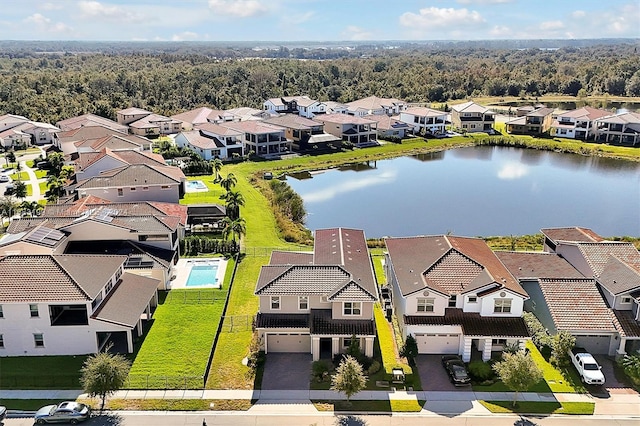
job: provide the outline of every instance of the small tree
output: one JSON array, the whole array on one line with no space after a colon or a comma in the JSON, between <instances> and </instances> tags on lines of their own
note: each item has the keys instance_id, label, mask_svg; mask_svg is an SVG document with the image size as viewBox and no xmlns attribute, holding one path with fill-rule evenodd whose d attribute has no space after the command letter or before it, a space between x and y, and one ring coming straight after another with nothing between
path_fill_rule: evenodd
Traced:
<instances>
[{"instance_id":1,"label":"small tree","mask_svg":"<svg viewBox=\"0 0 640 426\"><path fill-rule=\"evenodd\" d=\"M220 179L220 170L221 170L223 166L223 162L218 158L217 158L211 161L211 163L212 169L214 173L214 183L219 183Z\"/></svg>"},{"instance_id":2,"label":"small tree","mask_svg":"<svg viewBox=\"0 0 640 426\"><path fill-rule=\"evenodd\" d=\"M561 331L553 336L552 335L551 344L552 351L551 352L550 363L557 367L562 367L570 365L569 351L575 346L575 337L566 331Z\"/></svg>"},{"instance_id":3,"label":"small tree","mask_svg":"<svg viewBox=\"0 0 640 426\"><path fill-rule=\"evenodd\" d=\"M530 356L522 351L514 353L509 353L503 354L503 360L494 364L493 369L502 381L507 387L515 392L514 395L513 406L516 407L518 392L524 392L543 379L543 374Z\"/></svg>"},{"instance_id":4,"label":"small tree","mask_svg":"<svg viewBox=\"0 0 640 426\"><path fill-rule=\"evenodd\" d=\"M354 335L352 335L350 339L350 343L346 351L346 354L353 357L354 358L359 361L363 358L363 354L360 348L359 339Z\"/></svg>"},{"instance_id":5,"label":"small tree","mask_svg":"<svg viewBox=\"0 0 640 426\"><path fill-rule=\"evenodd\" d=\"M332 377L332 381L331 390L333 390L344 393L347 398L347 401L350 401L350 397L364 389L366 385L366 379L361 364L353 357L349 355L345 355L343 359L340 363L335 373Z\"/></svg>"},{"instance_id":6,"label":"small tree","mask_svg":"<svg viewBox=\"0 0 640 426\"><path fill-rule=\"evenodd\" d=\"M27 187L25 183L20 180L19 180L15 182L14 187L14 196L17 198L24 200L27 196Z\"/></svg>"},{"instance_id":7,"label":"small tree","mask_svg":"<svg viewBox=\"0 0 640 426\"><path fill-rule=\"evenodd\" d=\"M81 382L84 391L92 397L99 396L101 399L101 404L100 411L103 411L105 403L106 397L120 389L125 383L130 367L130 361L123 356L118 354L112 354L108 352L100 352L87 358L81 370Z\"/></svg>"},{"instance_id":8,"label":"small tree","mask_svg":"<svg viewBox=\"0 0 640 426\"><path fill-rule=\"evenodd\" d=\"M415 363L415 359L418 354L418 348L417 343L414 337L409 334L406 338L403 346L400 352L400 355L408 360L409 364L413 366Z\"/></svg>"},{"instance_id":9,"label":"small tree","mask_svg":"<svg viewBox=\"0 0 640 426\"><path fill-rule=\"evenodd\" d=\"M636 386L640 386L640 352L632 355L626 355L618 362L624 371L634 384Z\"/></svg>"},{"instance_id":10,"label":"small tree","mask_svg":"<svg viewBox=\"0 0 640 426\"><path fill-rule=\"evenodd\" d=\"M7 151L5 155L5 159L8 167L10 163L15 163L16 161L16 156L14 152L12 151Z\"/></svg>"}]
</instances>

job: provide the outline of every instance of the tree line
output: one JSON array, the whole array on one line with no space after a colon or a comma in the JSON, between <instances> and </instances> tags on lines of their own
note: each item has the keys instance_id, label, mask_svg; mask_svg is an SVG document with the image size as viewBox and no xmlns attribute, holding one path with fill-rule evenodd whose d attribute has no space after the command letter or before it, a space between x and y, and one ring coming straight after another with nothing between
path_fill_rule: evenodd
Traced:
<instances>
[{"instance_id":1,"label":"tree line","mask_svg":"<svg viewBox=\"0 0 640 426\"><path fill-rule=\"evenodd\" d=\"M291 53L284 52L284 58L239 58L225 59L197 53L132 53L112 54L96 53L19 55L0 55L0 112L23 115L31 119L53 123L66 118L91 112L114 120L117 110L133 106L148 109L164 115L170 115L203 105L224 109L246 106L261 108L264 100L272 97L305 94L315 99L348 102L370 95L399 98L413 103L442 102L480 96L540 96L548 94L583 95L640 96L640 58L633 43L561 48L557 50L484 48L478 47L438 49L407 48L386 50L372 55L321 60L290 59Z\"/></svg>"}]
</instances>

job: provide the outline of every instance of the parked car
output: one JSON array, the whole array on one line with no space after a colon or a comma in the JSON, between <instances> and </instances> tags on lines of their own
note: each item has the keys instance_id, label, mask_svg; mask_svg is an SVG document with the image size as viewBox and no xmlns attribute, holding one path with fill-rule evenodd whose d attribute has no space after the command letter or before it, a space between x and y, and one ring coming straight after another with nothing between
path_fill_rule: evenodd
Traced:
<instances>
[{"instance_id":1,"label":"parked car","mask_svg":"<svg viewBox=\"0 0 640 426\"><path fill-rule=\"evenodd\" d=\"M470 385L471 381L465 364L462 360L458 355L446 355L442 357L442 364L450 378L451 382L456 386L463 386Z\"/></svg>"},{"instance_id":2,"label":"parked car","mask_svg":"<svg viewBox=\"0 0 640 426\"><path fill-rule=\"evenodd\" d=\"M6 411L7 413L6 407L2 406L0 406L0 424L2 424L2 423L6 417Z\"/></svg>"},{"instance_id":3,"label":"parked car","mask_svg":"<svg viewBox=\"0 0 640 426\"><path fill-rule=\"evenodd\" d=\"M601 370L601 367L590 353L587 352L584 348L578 347L574 347L569 353L573 364L578 372L582 382L591 385L604 385L605 381L605 378Z\"/></svg>"},{"instance_id":4,"label":"parked car","mask_svg":"<svg viewBox=\"0 0 640 426\"><path fill-rule=\"evenodd\" d=\"M0 176L0 183L6 183L11 181L11 178L8 176L3 174L1 175Z\"/></svg>"},{"instance_id":5,"label":"parked car","mask_svg":"<svg viewBox=\"0 0 640 426\"><path fill-rule=\"evenodd\" d=\"M88 419L91 411L87 405L73 401L64 401L57 405L50 405L40 408L35 415L35 423L41 425L49 423L64 423L77 424Z\"/></svg>"},{"instance_id":6,"label":"parked car","mask_svg":"<svg viewBox=\"0 0 640 426\"><path fill-rule=\"evenodd\" d=\"M13 184L8 184L5 188L4 194L5 196L9 195L13 195L15 192L15 188Z\"/></svg>"}]
</instances>

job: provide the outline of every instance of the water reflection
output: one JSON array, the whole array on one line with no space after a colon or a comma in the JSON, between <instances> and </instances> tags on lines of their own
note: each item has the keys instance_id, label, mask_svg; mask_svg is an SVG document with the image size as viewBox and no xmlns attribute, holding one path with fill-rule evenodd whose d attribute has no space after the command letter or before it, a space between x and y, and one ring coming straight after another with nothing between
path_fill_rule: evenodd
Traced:
<instances>
[{"instance_id":1,"label":"water reflection","mask_svg":"<svg viewBox=\"0 0 640 426\"><path fill-rule=\"evenodd\" d=\"M447 151L438 151L436 152L432 152L416 154L409 157L423 162L442 160L445 158L445 152Z\"/></svg>"},{"instance_id":2,"label":"water reflection","mask_svg":"<svg viewBox=\"0 0 640 426\"><path fill-rule=\"evenodd\" d=\"M372 170L377 168L377 160L370 161L354 163L345 165L338 167L339 170L344 171L363 171Z\"/></svg>"},{"instance_id":3,"label":"water reflection","mask_svg":"<svg viewBox=\"0 0 640 426\"><path fill-rule=\"evenodd\" d=\"M369 187L392 183L396 180L398 174L390 170L383 173L368 176L364 177L360 177L338 181L331 185L312 191L299 193L306 204L310 204L328 201L333 199L340 195L361 190ZM328 173L337 174L340 170L333 170Z\"/></svg>"},{"instance_id":4,"label":"water reflection","mask_svg":"<svg viewBox=\"0 0 640 426\"><path fill-rule=\"evenodd\" d=\"M501 179L509 180L521 178L528 174L529 168L525 164L519 163L506 163L500 168L497 174L498 178Z\"/></svg>"}]
</instances>

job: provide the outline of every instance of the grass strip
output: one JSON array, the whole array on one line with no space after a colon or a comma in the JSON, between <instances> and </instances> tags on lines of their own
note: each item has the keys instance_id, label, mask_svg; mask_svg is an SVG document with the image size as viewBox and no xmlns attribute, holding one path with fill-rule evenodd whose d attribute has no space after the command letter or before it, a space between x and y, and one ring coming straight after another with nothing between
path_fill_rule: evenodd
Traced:
<instances>
[{"instance_id":1,"label":"grass strip","mask_svg":"<svg viewBox=\"0 0 640 426\"><path fill-rule=\"evenodd\" d=\"M529 414L555 414L578 415L593 415L595 404L591 402L563 402L565 403L553 402L518 401L514 408L512 401L485 401L481 400L480 403L492 413L506 413Z\"/></svg>"},{"instance_id":2,"label":"grass strip","mask_svg":"<svg viewBox=\"0 0 640 426\"><path fill-rule=\"evenodd\" d=\"M107 410L155 411L246 411L253 405L254 401L241 399L235 400L203 399L108 399L105 406ZM95 408L100 406L100 401L97 399L90 399L81 401Z\"/></svg>"},{"instance_id":3,"label":"grass strip","mask_svg":"<svg viewBox=\"0 0 640 426\"><path fill-rule=\"evenodd\" d=\"M318 411L329 412L327 411L340 412L420 412L426 401L422 400L353 400L349 401L343 400L311 400Z\"/></svg>"}]
</instances>

